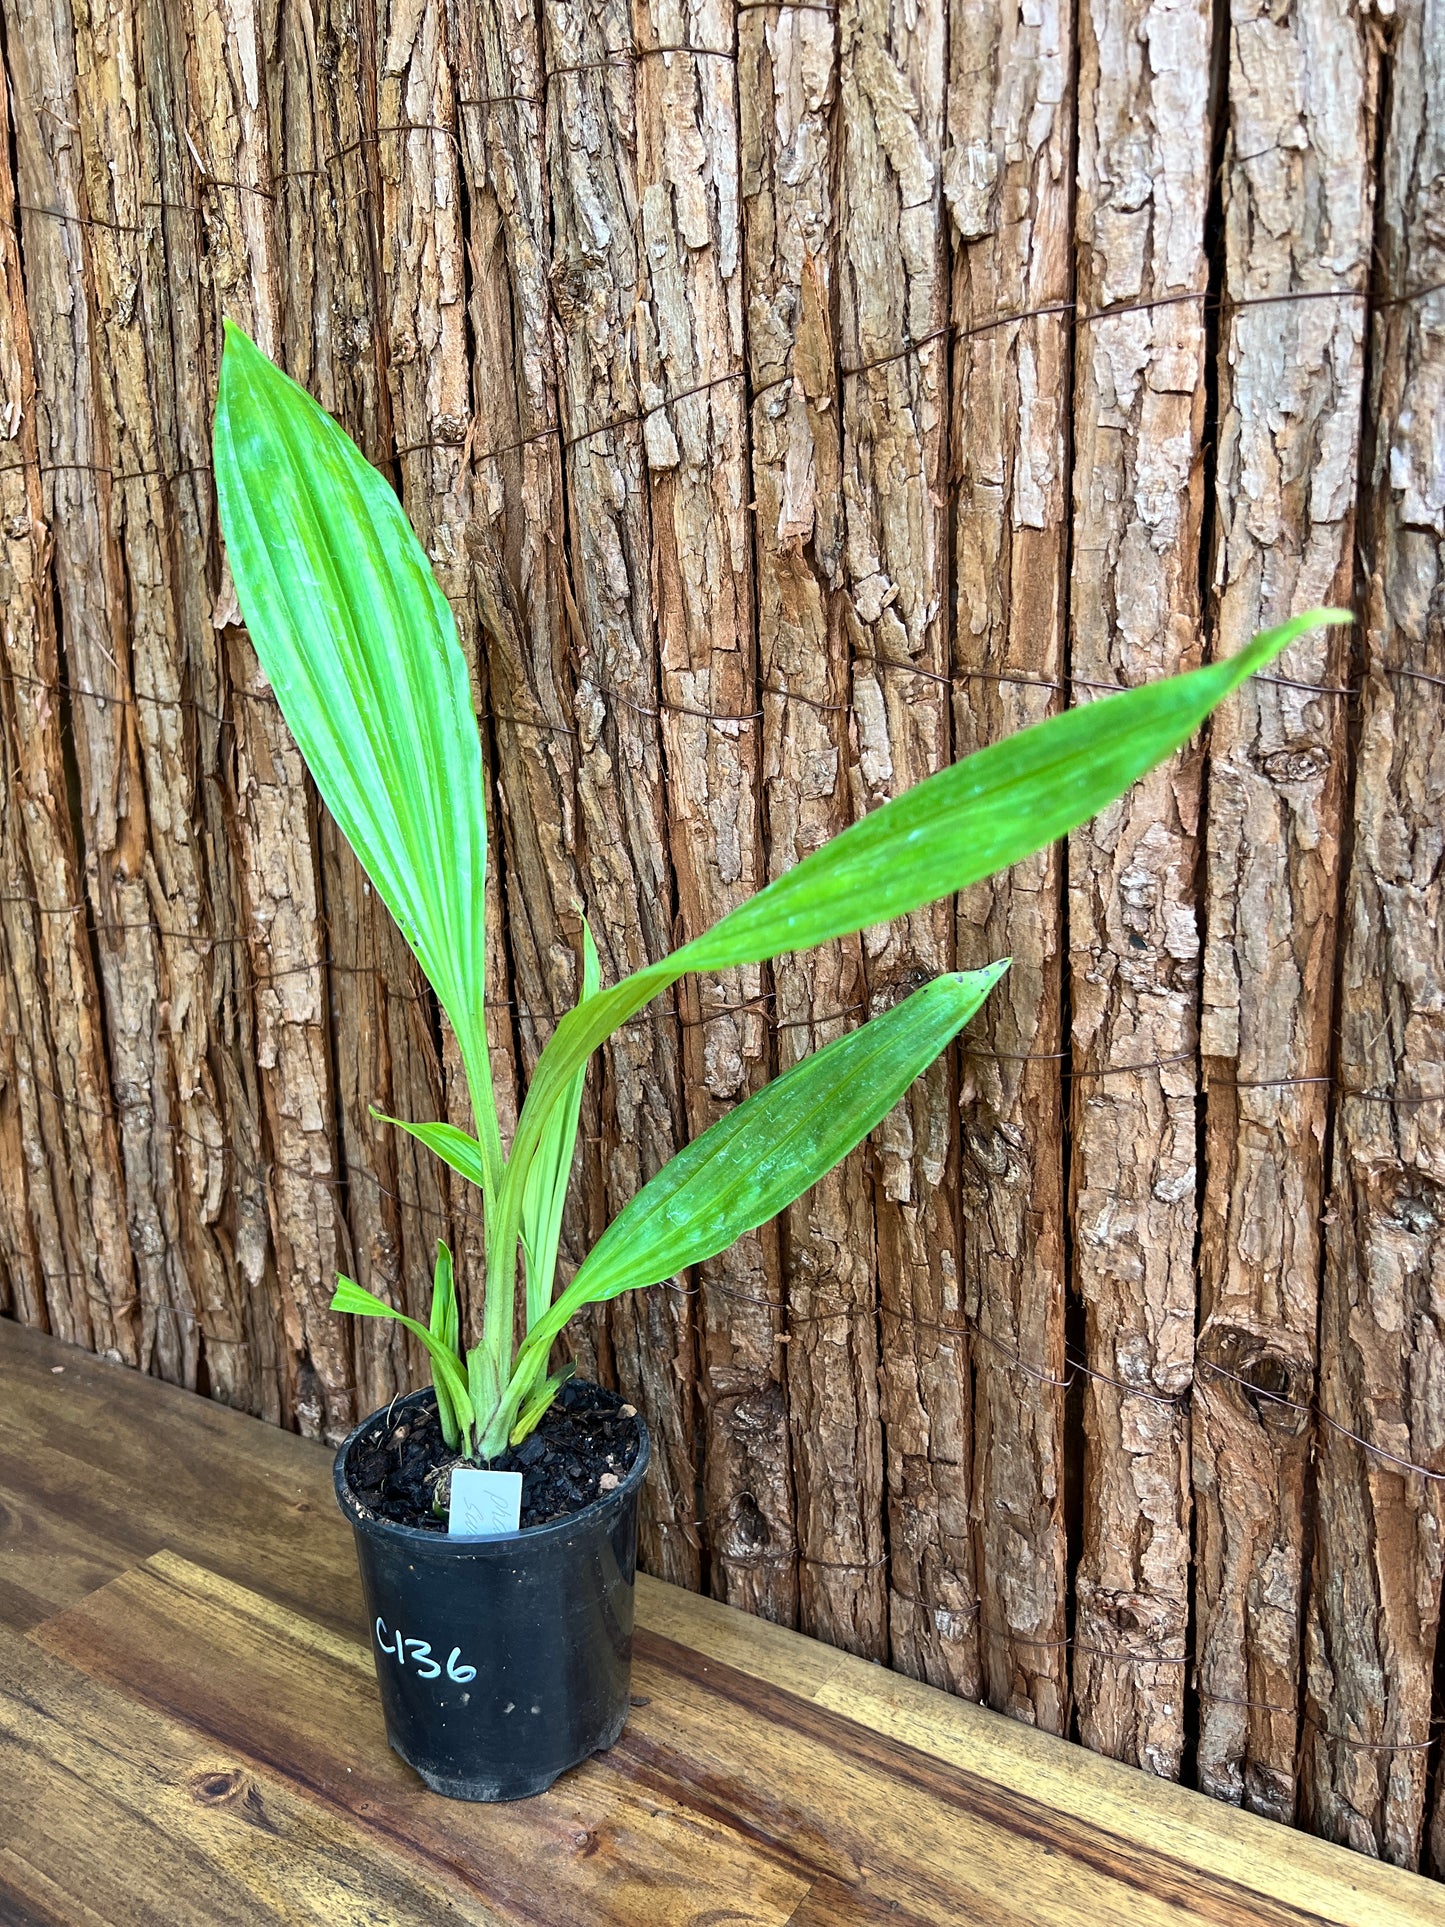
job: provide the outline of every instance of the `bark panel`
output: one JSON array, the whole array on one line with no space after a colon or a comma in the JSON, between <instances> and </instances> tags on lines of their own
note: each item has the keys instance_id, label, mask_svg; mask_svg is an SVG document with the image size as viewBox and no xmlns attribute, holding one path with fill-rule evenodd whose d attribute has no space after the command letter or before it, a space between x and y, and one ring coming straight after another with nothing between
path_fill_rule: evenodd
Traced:
<instances>
[{"instance_id":1,"label":"bark panel","mask_svg":"<svg viewBox=\"0 0 1445 1927\"><path fill-rule=\"evenodd\" d=\"M1445 1045L1445 911L1439 859L1445 717L1445 475L1439 435L1445 416L1445 293L1380 303L1372 332L1368 419L1373 427L1362 497L1363 554L1369 558L1362 633L1364 655L1350 862L1344 893L1336 1123L1321 1321L1316 1539L1307 1627L1302 1811L1316 1831L1406 1867L1416 1864L1422 1837L1445 1516L1445 1139L1442 1135ZM1408 295L1445 277L1440 210L1445 171L1445 16L1437 0L1410 0L1396 22L1376 243L1379 284L1386 296Z\"/></svg>"},{"instance_id":2,"label":"bark panel","mask_svg":"<svg viewBox=\"0 0 1445 1927\"><path fill-rule=\"evenodd\" d=\"M940 156L947 75L947 12L941 2L898 12L881 0L849 0L839 13L838 290L846 638L852 659L854 745L849 777L855 814L872 808L949 761L946 451L948 278ZM819 1346L827 1345L827 1421L799 1466L799 1538L837 1564L803 1566L803 1627L868 1655L891 1655L901 1669L977 1694L977 1609L969 1512L970 1398L967 1351L956 1333L961 1261L957 1205L956 1069L950 1053L927 1071L873 1137L880 1335L864 1318L818 1324ZM864 934L864 996L873 1015L953 963L953 917L945 904ZM885 1432L888 1563L884 1570L878 1424Z\"/></svg>"},{"instance_id":3,"label":"bark panel","mask_svg":"<svg viewBox=\"0 0 1445 1927\"><path fill-rule=\"evenodd\" d=\"M0 119L7 137L0 155L0 622L5 654L0 690L0 771L5 783L0 829L0 1255L8 1314L90 1348L137 1363L137 1333L123 1181L87 925L81 870L67 795L63 704L50 572L52 543L38 449L34 359L9 156L10 92L0 76Z\"/></svg>"},{"instance_id":4,"label":"bark panel","mask_svg":"<svg viewBox=\"0 0 1445 1927\"><path fill-rule=\"evenodd\" d=\"M474 499L469 460L474 403L468 337L466 207L458 128L456 56L447 9L439 5L378 7L363 54L375 134L363 144L375 210L376 357L381 370L374 455L391 474L453 614L460 645L471 669L476 710L484 707L486 679L467 537ZM372 1129L361 1139L361 1157L374 1166L383 1150L404 1197L417 1199L402 1242L400 1288L415 1307L428 1303L436 1241L451 1225L464 1324L469 1340L479 1335L484 1278L479 1194L403 1137ZM396 1041L411 1044L407 1056L391 1058L412 1117L421 1102L468 1129L474 1122L454 1038L440 1015L441 1058L438 1064L426 990L387 918L370 939L384 958L377 984L389 987L389 1015L409 1026ZM505 1125L515 1111L510 973L502 943L488 951L487 1028L495 1096ZM500 841L494 800L489 796L488 913L500 928ZM344 1078L346 1038L338 1036L338 1076ZM366 1018L358 998L354 1020L362 1037Z\"/></svg>"},{"instance_id":5,"label":"bark panel","mask_svg":"<svg viewBox=\"0 0 1445 1927\"><path fill-rule=\"evenodd\" d=\"M955 328L953 428L955 756L962 756L1058 709L1066 611L1068 316L1057 312L1002 326L1000 318L1067 303L1071 295L1072 108L1065 83L1073 12L1055 4L1026 21L984 4L955 12L944 183L955 234L952 319ZM965 1310L978 1335L973 1347L975 1478L983 1691L993 1706L1059 1733L1068 1714L1062 1439L1065 1301L1061 1031L1062 863L1054 850L960 899L957 943L960 968L1011 955L1011 970L963 1038L962 1196Z\"/></svg>"},{"instance_id":6,"label":"bark panel","mask_svg":"<svg viewBox=\"0 0 1445 1927\"><path fill-rule=\"evenodd\" d=\"M495 844L504 851L508 948L514 973L518 1045L529 1071L559 1014L576 1002L584 885L581 874L562 502L563 491L550 294L545 138L538 24L529 5L463 11L458 20L457 84L468 211L473 375L472 457L477 470L466 537L483 634L490 736L495 749L500 816ZM581 1155L563 1232L563 1271L574 1268L604 1223L600 1126L595 1077L584 1102ZM606 1371L605 1312L590 1319L583 1369Z\"/></svg>"},{"instance_id":7,"label":"bark panel","mask_svg":"<svg viewBox=\"0 0 1445 1927\"><path fill-rule=\"evenodd\" d=\"M283 1418L309 1433L335 1438L354 1421L356 1406L350 1331L328 1308L336 1272L351 1268L336 1117L316 803L302 764L246 637L228 580L222 582L213 618L224 646L235 735L233 824L244 932L254 973L255 1042L264 1125L256 1132L266 1167L271 1250L252 1245L250 1288L274 1292L281 1325L278 1396ZM263 83L278 79L262 55L261 24L244 0L182 16L187 95L178 101L177 118L191 134L203 176L229 185L203 194L192 174L189 192L199 198L204 260L201 407L208 409L214 390L220 319L230 314L274 357L284 357L286 298L283 243L274 200L285 147L273 124L283 105Z\"/></svg>"},{"instance_id":8,"label":"bark panel","mask_svg":"<svg viewBox=\"0 0 1445 1927\"><path fill-rule=\"evenodd\" d=\"M615 981L674 945L674 885L669 854L657 653L652 621L652 531L638 336L646 293L637 169L636 71L629 9L617 0L550 0L544 11L544 51L548 70L548 173L553 229L551 295L558 348L559 411L565 455L571 586L568 616L573 666L580 835L587 900L605 981ZM702 1577L695 1454L695 1327L692 1298L683 1280L642 1295L626 1295L612 1308L610 1335L619 1381L638 1399L653 1430L656 1468L641 1530L645 1561L661 1576L696 1587ZM602 1100L608 1210L614 1214L678 1147L684 1130L681 1040L667 1001L644 1010L612 1039L605 1054Z\"/></svg>"},{"instance_id":9,"label":"bark panel","mask_svg":"<svg viewBox=\"0 0 1445 1927\"><path fill-rule=\"evenodd\" d=\"M1209 726L1201 1046L1206 1088L1206 1168L1200 1255L1201 1324L1193 1412L1201 1788L1279 1820L1293 1818L1309 1420L1303 1411L1252 1396L1240 1378L1304 1406L1313 1399L1341 818L1345 776L1348 637L1339 629L1316 631L1221 709ZM1231 10L1225 167L1225 311L1220 331L1212 649L1223 656L1298 610L1351 601L1355 496L1371 232L1374 82L1372 37L1358 14L1331 4L1272 17L1245 0Z\"/></svg>"},{"instance_id":10,"label":"bark panel","mask_svg":"<svg viewBox=\"0 0 1445 1927\"><path fill-rule=\"evenodd\" d=\"M739 26L744 261L756 556L759 703L763 713L763 800L770 875L780 875L846 825L852 811L847 782L849 683L841 615L843 529L836 377L833 145L837 98L836 27L828 16L804 11L744 10ZM831 1368L855 1321L873 1322L873 1209L864 1153L858 1152L786 1213L781 1229L787 1304L787 1409L793 1456L803 1483L849 1463L855 1406L830 1402ZM771 970L776 1069L783 1072L856 1022L863 997L859 944L852 941L777 959ZM797 1543L764 1539L759 1520L757 1557L776 1564L791 1619L798 1611ZM802 1548L811 1568L836 1557L823 1532Z\"/></svg>"},{"instance_id":11,"label":"bark panel","mask_svg":"<svg viewBox=\"0 0 1445 1927\"><path fill-rule=\"evenodd\" d=\"M638 236L646 266L645 300L638 312L639 386L652 525L651 596L659 652L662 731L677 937L689 940L757 890L765 879L761 839L746 394L734 10L730 0L655 0L636 14L639 49L685 46L696 51L638 56L636 93ZM732 1602L786 1621L794 1618L791 1469L782 1376L780 1268L775 1227L765 1227L699 1268L699 1387L705 1427L703 1490L714 1592ZM766 1082L771 1068L763 970L755 966L686 980L678 986L686 1121L693 1137Z\"/></svg>"},{"instance_id":12,"label":"bark panel","mask_svg":"<svg viewBox=\"0 0 1445 1927\"><path fill-rule=\"evenodd\" d=\"M1081 1735L1089 1746L1176 1778L1183 1748L1184 1653L1190 1575L1187 1394L1194 1351L1198 932L1194 887L1200 790L1200 753L1193 747L1150 775L1069 842L1068 909L1072 1011L1074 1276L1087 1321L1085 1520L1078 1580L1074 1682ZM1127 686L1187 667L1199 659L1198 563L1203 485L1205 221L1210 145L1210 13L1200 0L1096 0L1080 15L1078 275L1071 661L1075 700L1089 700L1090 685Z\"/></svg>"}]
</instances>

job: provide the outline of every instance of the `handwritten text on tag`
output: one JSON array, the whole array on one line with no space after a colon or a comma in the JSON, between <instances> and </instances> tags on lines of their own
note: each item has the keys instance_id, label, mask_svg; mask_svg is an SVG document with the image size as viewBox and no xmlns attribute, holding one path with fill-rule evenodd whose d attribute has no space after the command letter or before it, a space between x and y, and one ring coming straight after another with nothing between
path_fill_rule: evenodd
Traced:
<instances>
[{"instance_id":1,"label":"handwritten text on tag","mask_svg":"<svg viewBox=\"0 0 1445 1927\"><path fill-rule=\"evenodd\" d=\"M522 1473L459 1467L451 1474L449 1532L454 1537L496 1537L519 1531L522 1487Z\"/></svg>"}]
</instances>

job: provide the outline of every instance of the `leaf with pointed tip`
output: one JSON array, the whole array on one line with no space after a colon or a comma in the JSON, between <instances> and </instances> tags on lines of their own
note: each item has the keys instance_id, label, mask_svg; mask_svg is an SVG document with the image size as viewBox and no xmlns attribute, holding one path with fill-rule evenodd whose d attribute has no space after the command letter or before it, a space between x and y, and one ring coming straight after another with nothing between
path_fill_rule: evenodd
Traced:
<instances>
[{"instance_id":1,"label":"leaf with pointed tip","mask_svg":"<svg viewBox=\"0 0 1445 1927\"><path fill-rule=\"evenodd\" d=\"M414 1123L391 1116L373 1107L371 1114L376 1120L390 1124L418 1140L466 1179L478 1186L482 1186L484 1173L482 1150L478 1140L459 1128L443 1122Z\"/></svg>"},{"instance_id":2,"label":"leaf with pointed tip","mask_svg":"<svg viewBox=\"0 0 1445 1927\"><path fill-rule=\"evenodd\" d=\"M459 1363L459 1310L456 1298L452 1257L449 1249L444 1242L438 1241L429 1327L433 1337ZM439 1419L445 1443L453 1452L461 1448L461 1425L444 1378L437 1371L433 1362L433 1383L437 1398Z\"/></svg>"},{"instance_id":3,"label":"leaf with pointed tip","mask_svg":"<svg viewBox=\"0 0 1445 1927\"><path fill-rule=\"evenodd\" d=\"M529 1331L551 1301L563 1213L574 1157L586 1072L585 1063L574 1075L562 1098L549 1116L529 1172L524 1199L521 1232L526 1267L526 1318ZM594 941L584 917L582 924L583 973L579 1004L597 993L600 986L599 961Z\"/></svg>"},{"instance_id":4,"label":"leaf with pointed tip","mask_svg":"<svg viewBox=\"0 0 1445 1927\"><path fill-rule=\"evenodd\" d=\"M814 1053L743 1102L672 1158L605 1229L568 1288L532 1329L521 1351L500 1412L514 1411L544 1369L550 1344L578 1309L656 1283L718 1254L794 1201L859 1144L972 1016L1008 966L1006 959L981 971L941 975L898 1005ZM507 1433L494 1418L482 1443L485 1454Z\"/></svg>"},{"instance_id":5,"label":"leaf with pointed tip","mask_svg":"<svg viewBox=\"0 0 1445 1927\"><path fill-rule=\"evenodd\" d=\"M332 1310L353 1315L392 1318L417 1337L426 1348L439 1381L444 1385L460 1427L463 1452L470 1457L474 1411L467 1387L456 1359L425 1325L387 1304L343 1275L339 1275L331 1304Z\"/></svg>"},{"instance_id":6,"label":"leaf with pointed tip","mask_svg":"<svg viewBox=\"0 0 1445 1927\"><path fill-rule=\"evenodd\" d=\"M562 1388L576 1373L575 1363L569 1362L532 1389L522 1401L516 1420L508 1437L508 1444L514 1447L520 1444L534 1431Z\"/></svg>"},{"instance_id":7,"label":"leaf with pointed tip","mask_svg":"<svg viewBox=\"0 0 1445 1927\"><path fill-rule=\"evenodd\" d=\"M215 473L227 558L251 640L285 718L327 807L413 949L457 1033L477 1120L489 1207L503 1170L484 1025L486 833L482 763L469 676L451 613L395 493L330 417L227 321L214 431Z\"/></svg>"},{"instance_id":8,"label":"leaf with pointed tip","mask_svg":"<svg viewBox=\"0 0 1445 1927\"><path fill-rule=\"evenodd\" d=\"M595 996L564 1016L538 1060L516 1130L506 1185L524 1185L545 1121L578 1070L595 1048L652 998L687 972L724 969L803 949L893 919L994 875L1089 820L1190 737L1219 702L1293 641L1316 626L1352 621L1348 612L1318 609L1259 636L1231 659L1076 706L994 743L936 773L850 826L686 946ZM503 1222L514 1221L515 1202L505 1195L500 1206Z\"/></svg>"}]
</instances>

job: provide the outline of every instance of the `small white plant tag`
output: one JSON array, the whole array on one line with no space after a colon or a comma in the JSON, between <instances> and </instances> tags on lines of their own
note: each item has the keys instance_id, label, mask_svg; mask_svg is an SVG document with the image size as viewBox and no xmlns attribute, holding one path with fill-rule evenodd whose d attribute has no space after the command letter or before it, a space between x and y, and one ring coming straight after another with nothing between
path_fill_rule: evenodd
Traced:
<instances>
[{"instance_id":1,"label":"small white plant tag","mask_svg":"<svg viewBox=\"0 0 1445 1927\"><path fill-rule=\"evenodd\" d=\"M522 1473L458 1467L451 1473L450 1488L449 1535L461 1537L494 1537L519 1531L522 1488Z\"/></svg>"}]
</instances>

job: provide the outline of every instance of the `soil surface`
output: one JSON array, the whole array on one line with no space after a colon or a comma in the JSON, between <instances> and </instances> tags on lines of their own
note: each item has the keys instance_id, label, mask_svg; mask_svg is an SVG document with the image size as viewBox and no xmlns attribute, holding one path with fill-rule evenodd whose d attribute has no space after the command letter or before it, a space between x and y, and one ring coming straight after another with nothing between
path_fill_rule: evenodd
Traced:
<instances>
[{"instance_id":1,"label":"soil surface","mask_svg":"<svg viewBox=\"0 0 1445 1927\"><path fill-rule=\"evenodd\" d=\"M521 1527L526 1529L574 1514L620 1484L637 1459L641 1437L634 1407L623 1402L617 1394L586 1382L566 1383L532 1435L494 1461L492 1469L522 1473ZM462 1462L443 1441L433 1394L427 1393L425 1400L382 1416L352 1447L346 1466L348 1482L361 1505L376 1516L409 1527L446 1533L447 1514L434 1508L434 1496L451 1467Z\"/></svg>"}]
</instances>

